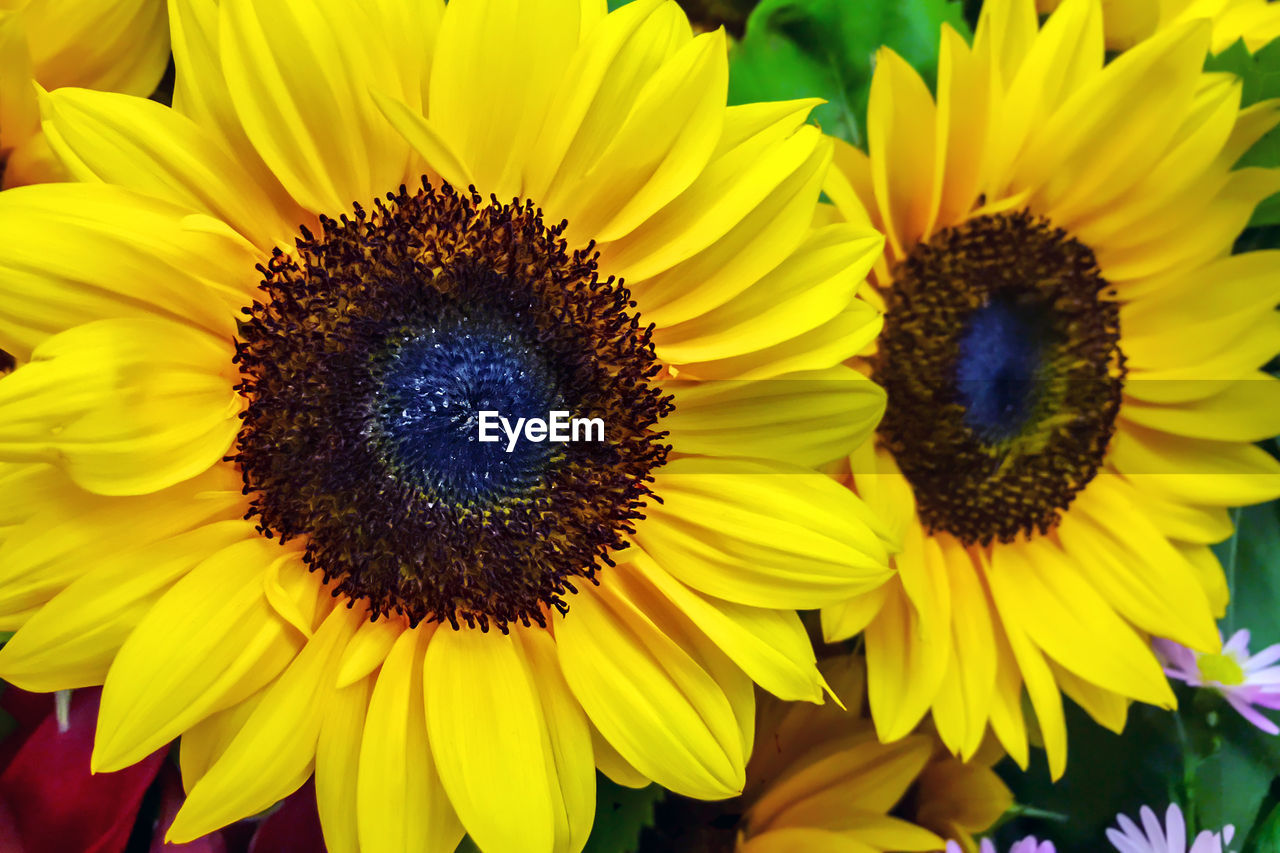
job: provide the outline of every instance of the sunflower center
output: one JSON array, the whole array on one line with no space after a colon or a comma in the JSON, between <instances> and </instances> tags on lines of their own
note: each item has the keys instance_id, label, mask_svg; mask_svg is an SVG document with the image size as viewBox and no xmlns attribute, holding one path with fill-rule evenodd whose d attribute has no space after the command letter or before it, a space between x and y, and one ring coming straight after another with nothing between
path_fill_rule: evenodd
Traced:
<instances>
[{"instance_id":1,"label":"sunflower center","mask_svg":"<svg viewBox=\"0 0 1280 853\"><path fill-rule=\"evenodd\" d=\"M932 530L946 531L970 546L1048 532L1100 467L1114 428L1124 373L1119 343L1119 314L1089 249L1042 220L1020 213L977 217L916 246L895 272L884 332L873 365L875 378L888 392L888 405L878 436L913 485L921 520Z\"/></svg>"},{"instance_id":2,"label":"sunflower center","mask_svg":"<svg viewBox=\"0 0 1280 853\"><path fill-rule=\"evenodd\" d=\"M1005 296L998 296L972 312L960 337L956 371L956 384L966 425L985 440L995 442L1012 439L1020 433L1033 408L1037 379L1045 346L1044 313L1039 306L1019 305Z\"/></svg>"},{"instance_id":3,"label":"sunflower center","mask_svg":"<svg viewBox=\"0 0 1280 853\"><path fill-rule=\"evenodd\" d=\"M375 394L376 422L390 466L423 489L459 501L467 502L523 493L535 487L554 454L555 443L527 441L479 441L481 412L500 412L513 421L546 418L549 412L564 408L550 367L518 331L497 320L467 315L437 323L389 349L380 366L379 387Z\"/></svg>"},{"instance_id":4,"label":"sunflower center","mask_svg":"<svg viewBox=\"0 0 1280 853\"><path fill-rule=\"evenodd\" d=\"M566 224L548 227L530 203L504 204L425 183L418 193L402 191L338 221L322 217L320 237L304 228L295 252L276 251L264 271L263 299L243 311L236 356L247 406L234 457L263 535L304 539L309 567L335 582L334 592L368 602L374 618L389 613L472 626L544 623L549 609L565 612L577 578L592 582L642 516L652 470L663 463L669 450L656 426L672 405L651 383L659 369L650 340L621 281L599 279L593 247L570 252L562 235ZM547 434L546 422L555 413L598 421L604 434L568 442ZM519 426L536 420L544 424L540 433Z\"/></svg>"}]
</instances>

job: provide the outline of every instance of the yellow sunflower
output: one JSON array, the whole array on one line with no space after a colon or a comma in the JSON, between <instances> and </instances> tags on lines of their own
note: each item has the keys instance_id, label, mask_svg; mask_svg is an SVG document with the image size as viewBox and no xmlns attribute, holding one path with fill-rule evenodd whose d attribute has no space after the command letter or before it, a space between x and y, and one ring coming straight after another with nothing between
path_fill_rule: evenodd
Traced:
<instances>
[{"instance_id":1,"label":"yellow sunflower","mask_svg":"<svg viewBox=\"0 0 1280 853\"><path fill-rule=\"evenodd\" d=\"M485 851L579 851L592 825L595 770L706 799L738 794L753 740L753 682L784 699L821 702L823 683L796 609L837 603L888 579L887 536L859 498L811 467L848 454L875 428L884 393L844 363L879 332L879 312L853 296L884 243L867 225L813 223L832 145L804 121L813 101L727 107L723 34L694 35L675 2L640 0L606 16L604 0L454 0L448 4L176 0L170 8L177 78L174 110L130 96L61 88L42 100L49 143L79 182L0 193L0 343L24 364L0 381L0 626L18 631L0 653L0 676L34 691L104 683L93 769L121 769L178 737L187 799L168 836L182 842L271 805L315 772L321 819L332 851L452 851L465 829ZM575 415L572 440L554 437L556 411Z\"/></svg>"},{"instance_id":2,"label":"yellow sunflower","mask_svg":"<svg viewBox=\"0 0 1280 853\"><path fill-rule=\"evenodd\" d=\"M940 851L948 839L959 842L967 852L978 850L972 835L986 831L1012 804L1012 794L989 766L1004 753L990 747L969 764L950 756L932 732L919 731L891 744L880 743L865 712L865 669L860 657L848 656L824 660L820 666L829 684L847 707L788 704L771 700L762 702L756 736L760 745L748 766L748 781L736 844L738 853L881 853L885 851Z\"/></svg>"},{"instance_id":3,"label":"yellow sunflower","mask_svg":"<svg viewBox=\"0 0 1280 853\"><path fill-rule=\"evenodd\" d=\"M1212 20L1212 34L1210 49L1213 53L1221 52L1242 38L1250 51L1256 51L1280 35L1280 4L1266 0L1102 0L1104 33L1106 46L1114 50L1126 49L1160 30L1202 18ZM1037 0L1037 9L1043 13L1052 12L1063 0Z\"/></svg>"},{"instance_id":4,"label":"yellow sunflower","mask_svg":"<svg viewBox=\"0 0 1280 853\"><path fill-rule=\"evenodd\" d=\"M147 96L157 88L169 58L169 33L164 0L3 0L0 4L0 184L5 188L56 179L65 176L41 138L36 84L45 89L83 87Z\"/></svg>"},{"instance_id":5,"label":"yellow sunflower","mask_svg":"<svg viewBox=\"0 0 1280 853\"><path fill-rule=\"evenodd\" d=\"M882 227L889 245L867 292L887 306L885 332L859 364L888 390L887 410L875 443L852 457L849 484L885 517L901 545L895 581L823 612L824 633L832 641L865 631L870 709L883 740L903 738L930 709L942 740L961 756L973 755L990 727L1020 764L1028 759L1023 687L1034 709L1054 777L1066 767L1063 691L1107 727L1122 728L1130 699L1171 707L1175 700L1147 639L1155 634L1204 651L1219 646L1214 621L1228 599L1224 576L1208 545L1232 534L1227 508L1280 496L1280 464L1251 443L1280 432L1280 382L1259 370L1280 348L1278 252L1229 253L1257 202L1280 188L1280 171L1231 166L1280 116L1274 101L1239 110L1240 82L1201 70L1210 37L1207 20L1169 28L1105 65L1099 0L1070 0L1038 27L1033 0L993 0L985 4L972 47L950 29L943 30L936 101L916 73L890 50L880 52L869 98L869 155L842 145L826 191L849 220Z\"/></svg>"}]
</instances>

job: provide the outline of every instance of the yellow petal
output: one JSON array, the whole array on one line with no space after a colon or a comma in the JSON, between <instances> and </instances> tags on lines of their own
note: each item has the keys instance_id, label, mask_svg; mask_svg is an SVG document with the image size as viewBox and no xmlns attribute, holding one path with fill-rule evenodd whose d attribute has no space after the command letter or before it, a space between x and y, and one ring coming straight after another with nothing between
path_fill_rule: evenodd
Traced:
<instances>
[{"instance_id":1,"label":"yellow petal","mask_svg":"<svg viewBox=\"0 0 1280 853\"><path fill-rule=\"evenodd\" d=\"M710 310L675 325L662 326L662 310L645 317L659 324L653 338L657 353L665 362L677 364L732 357L763 349L812 330L848 309L852 298L881 253L884 240L879 234L841 223L814 230L789 258L741 292L726 289L715 297L727 300L713 307L708 293L703 305ZM876 312L864 303L855 303L866 310L869 323ZM700 290L696 282L688 291Z\"/></svg>"},{"instance_id":2,"label":"yellow petal","mask_svg":"<svg viewBox=\"0 0 1280 853\"><path fill-rule=\"evenodd\" d=\"M538 690L521 647L509 633L443 629L437 631L428 647L425 666L427 728L440 779L464 827L482 849L498 852L526 850L547 853L555 847L555 823L552 812L557 798L550 788L554 775Z\"/></svg>"},{"instance_id":3,"label":"yellow petal","mask_svg":"<svg viewBox=\"0 0 1280 853\"><path fill-rule=\"evenodd\" d=\"M1011 82L1031 48L1038 31L1037 10L1033 0L990 0L982 5L974 40L975 50L989 50L995 65L1006 85Z\"/></svg>"},{"instance_id":4,"label":"yellow petal","mask_svg":"<svg viewBox=\"0 0 1280 853\"><path fill-rule=\"evenodd\" d=\"M388 124L371 101L370 90L392 95L401 94L403 82L379 43L376 11L340 0L292 1L264 4L243 0L227 0L220 5L219 34L222 65L231 99L247 137L286 189L304 208L333 215L348 211L353 202L366 203L404 181L409 150L402 138Z\"/></svg>"},{"instance_id":5,"label":"yellow petal","mask_svg":"<svg viewBox=\"0 0 1280 853\"><path fill-rule=\"evenodd\" d=\"M1056 781L1065 772L1067 757L1067 735L1061 695L1047 661L1035 644L1027 637L1022 626L1024 614L1011 612L998 595L996 601L1003 629L1003 635L1034 709L1046 752L1051 778ZM992 724L1015 760L1026 761L1025 735L1019 739L1015 732L1023 726L1021 711L1012 707L1015 703L1020 706L1020 691L1010 691L998 681L1000 695L992 714ZM994 564L984 567L988 583L994 592L993 579L1000 569ZM1007 555L1001 560L1009 560L1013 545L996 552L1004 551ZM1023 567L1027 563L1020 555L1012 558ZM1002 662L1002 672L1010 665Z\"/></svg>"},{"instance_id":6,"label":"yellow petal","mask_svg":"<svg viewBox=\"0 0 1280 853\"><path fill-rule=\"evenodd\" d=\"M1028 733L1023 713L1023 680L1017 659L1011 647L994 603L988 593L988 606L995 617L992 622L996 629L997 671L996 690L992 698L990 717L991 729L1000 743L1019 767L1026 770L1029 758Z\"/></svg>"},{"instance_id":7,"label":"yellow petal","mask_svg":"<svg viewBox=\"0 0 1280 853\"><path fill-rule=\"evenodd\" d=\"M797 614L792 611L744 606L702 595L675 579L647 555L638 549L630 556L632 565L659 591L694 622L700 631L704 633L757 683L781 699L821 702L823 681L818 671L809 638Z\"/></svg>"},{"instance_id":8,"label":"yellow petal","mask_svg":"<svg viewBox=\"0 0 1280 853\"><path fill-rule=\"evenodd\" d=\"M218 522L138 548L105 549L103 540L94 536L93 547L98 556L91 562L92 569L52 598L0 649L0 671L8 681L30 691L49 692L102 684L117 650L155 602L179 578L206 557L238 541L259 535L248 522L236 520Z\"/></svg>"},{"instance_id":9,"label":"yellow petal","mask_svg":"<svg viewBox=\"0 0 1280 853\"><path fill-rule=\"evenodd\" d=\"M907 575L918 576L912 586L938 583L937 575L942 566L936 543L918 535L908 538L908 545L896 560L900 580L890 581L885 604L865 631L868 680L868 695L877 732L882 740L896 740L913 730L932 703L942 682L948 658L950 639L949 619L944 617L939 623L930 621L939 602L924 601L925 607L919 610L903 587ZM945 586L936 587L940 601L945 598Z\"/></svg>"},{"instance_id":10,"label":"yellow petal","mask_svg":"<svg viewBox=\"0 0 1280 853\"><path fill-rule=\"evenodd\" d=\"M405 628L400 621L387 617L374 621L366 621L361 624L352 640L347 644L337 679L338 688L345 687L367 677L382 664L390 650Z\"/></svg>"},{"instance_id":11,"label":"yellow petal","mask_svg":"<svg viewBox=\"0 0 1280 853\"><path fill-rule=\"evenodd\" d=\"M1097 0L1066 0L1035 36L1034 42L1007 86L1000 110L991 112L993 153L988 163L993 168L986 176L989 194L1003 194L1030 133L1043 125L1044 119L1052 114L1103 67L1104 51L1101 15ZM1032 5L1024 0L1012 0L1026 6Z\"/></svg>"},{"instance_id":12,"label":"yellow petal","mask_svg":"<svg viewBox=\"0 0 1280 853\"><path fill-rule=\"evenodd\" d=\"M316 745L325 710L332 694L343 647L365 615L364 610L334 606L312 639L267 690L261 702L219 758L190 791L165 837L172 843L186 843L237 820L256 814L295 791L310 776L315 759Z\"/></svg>"},{"instance_id":13,"label":"yellow petal","mask_svg":"<svg viewBox=\"0 0 1280 853\"><path fill-rule=\"evenodd\" d=\"M937 200L934 195L935 161L936 107L927 87L917 73L892 49L883 46L876 54L876 66L870 90L867 117L868 150L871 158L873 184L887 238L895 254L900 256L920 239L935 217Z\"/></svg>"},{"instance_id":14,"label":"yellow petal","mask_svg":"<svg viewBox=\"0 0 1280 853\"><path fill-rule=\"evenodd\" d=\"M846 455L864 442L878 424L886 401L882 390L863 375L844 366L790 375L771 380L687 383L676 380L663 383L663 390L675 397L675 411L662 421L674 449L681 453L765 458L803 466L818 466Z\"/></svg>"},{"instance_id":15,"label":"yellow petal","mask_svg":"<svg viewBox=\"0 0 1280 853\"><path fill-rule=\"evenodd\" d=\"M441 25L431 72L428 118L455 150L463 153L482 193L494 192L504 201L521 193L522 159L549 113L547 106L577 44L581 6L578 0L550 0L538 5L511 0L464 0L447 4Z\"/></svg>"},{"instance_id":16,"label":"yellow petal","mask_svg":"<svg viewBox=\"0 0 1280 853\"><path fill-rule=\"evenodd\" d=\"M1098 723L1105 728L1117 734L1123 733L1130 701L1124 696L1101 687L1077 676L1068 670L1050 661L1050 665L1055 679L1065 693Z\"/></svg>"},{"instance_id":17,"label":"yellow petal","mask_svg":"<svg viewBox=\"0 0 1280 853\"><path fill-rule=\"evenodd\" d=\"M421 626L401 633L378 674L363 727L356 790L356 814L361 853L453 853L464 832L438 776L428 736L424 706L423 663L427 645L434 628Z\"/></svg>"},{"instance_id":18,"label":"yellow petal","mask_svg":"<svg viewBox=\"0 0 1280 853\"><path fill-rule=\"evenodd\" d=\"M1081 212L1107 206L1153 165L1152 151L1163 151L1181 124L1168 118L1185 114L1193 103L1207 46L1208 28L1207 23L1166 33L1121 56L1074 91L1041 127L1030 135L1020 168L1014 174L1014 185L1019 188L1036 187L1032 204L1058 222L1067 221Z\"/></svg>"},{"instance_id":19,"label":"yellow petal","mask_svg":"<svg viewBox=\"0 0 1280 853\"><path fill-rule=\"evenodd\" d=\"M1112 440L1108 456L1110 464L1144 489L1150 489L1163 497L1188 503L1222 507L1258 503L1280 497L1280 463L1259 447L1241 442L1206 441L1161 433L1124 423Z\"/></svg>"},{"instance_id":20,"label":"yellow petal","mask_svg":"<svg viewBox=\"0 0 1280 853\"><path fill-rule=\"evenodd\" d=\"M1231 384L1222 391L1206 398L1179 405L1150 405L1135 401L1124 406L1122 420L1149 429L1180 436L1215 441L1233 441L1250 442L1263 440L1280 433L1280 380L1263 371L1255 371L1250 376Z\"/></svg>"},{"instance_id":21,"label":"yellow petal","mask_svg":"<svg viewBox=\"0 0 1280 853\"><path fill-rule=\"evenodd\" d=\"M951 750L969 760L982 744L996 685L998 661L990 605L978 576L978 571L966 548L948 537L942 537L940 542L947 573L946 580L950 590L953 652L933 706L933 718L944 741Z\"/></svg>"},{"instance_id":22,"label":"yellow petal","mask_svg":"<svg viewBox=\"0 0 1280 853\"><path fill-rule=\"evenodd\" d=\"M841 834L821 829L796 827L790 827L773 831L751 838L736 848L739 853L879 853L875 848Z\"/></svg>"},{"instance_id":23,"label":"yellow petal","mask_svg":"<svg viewBox=\"0 0 1280 853\"><path fill-rule=\"evenodd\" d=\"M640 90L633 108L597 160L586 165L577 185L559 184L555 187L568 197L553 209L563 209L576 232L604 243L626 236L687 189L702 172L715 150L723 128L728 69L723 31L698 36L668 59ZM554 190L547 203L553 205Z\"/></svg>"},{"instance_id":24,"label":"yellow petal","mask_svg":"<svg viewBox=\"0 0 1280 853\"><path fill-rule=\"evenodd\" d=\"M23 13L19 10L0 12L0 153L7 156L13 148L26 142L39 128L40 116L30 54L27 45L27 33Z\"/></svg>"},{"instance_id":25,"label":"yellow petal","mask_svg":"<svg viewBox=\"0 0 1280 853\"><path fill-rule=\"evenodd\" d=\"M259 276L253 268L258 259L252 248L209 217L193 216L180 208L113 186L66 184L14 189L0 194L0 228L8 237L0 247L0 303L6 306L0 321L0 345L23 361L30 360L32 350L49 336L94 320L127 317L162 316L206 330L224 344L235 333L235 313L250 301ZM64 250L69 244L78 247L74 253Z\"/></svg>"},{"instance_id":26,"label":"yellow petal","mask_svg":"<svg viewBox=\"0 0 1280 853\"><path fill-rule=\"evenodd\" d=\"M853 804L862 811L885 814L902 798L929 760L933 745L927 736L913 735L893 743L881 744L869 731L858 735L845 737L828 744L823 754L768 790L751 808L750 825L778 829L788 826L821 826L838 822L842 810Z\"/></svg>"},{"instance_id":27,"label":"yellow petal","mask_svg":"<svg viewBox=\"0 0 1280 853\"><path fill-rule=\"evenodd\" d=\"M582 708L570 690L561 670L554 639L549 632L538 627L514 627L513 632L522 647L541 701L543 717L548 737L544 745L553 762L548 762L553 800L553 814L556 824L555 853L576 853L583 848L591 831L595 814L596 796L594 749L590 725Z\"/></svg>"},{"instance_id":28,"label":"yellow petal","mask_svg":"<svg viewBox=\"0 0 1280 853\"><path fill-rule=\"evenodd\" d=\"M628 764L644 775L679 793L704 799L721 799L738 794L744 783L744 764L738 723L726 694L712 676L631 601L607 583L601 587L587 587L574 597L569 615L555 622L557 648L565 679L592 722Z\"/></svg>"},{"instance_id":29,"label":"yellow petal","mask_svg":"<svg viewBox=\"0 0 1280 853\"><path fill-rule=\"evenodd\" d=\"M1007 629L1018 631L1048 656L1077 675L1104 688L1152 704L1171 707L1176 703L1167 681L1146 640L1114 612L1112 605L1085 580L1070 553L1064 553L1056 543L1035 539L1029 543L995 549L992 556L991 587ZM1017 622L1017 629L1009 628L1011 622Z\"/></svg>"},{"instance_id":30,"label":"yellow petal","mask_svg":"<svg viewBox=\"0 0 1280 853\"><path fill-rule=\"evenodd\" d=\"M612 746L594 726L590 726L593 751L597 769L612 781L624 787L639 789L649 785L653 782L629 764Z\"/></svg>"},{"instance_id":31,"label":"yellow petal","mask_svg":"<svg viewBox=\"0 0 1280 853\"><path fill-rule=\"evenodd\" d=\"M105 559L135 555L137 550L217 520L240 518L244 504L238 475L228 466L221 465L201 476L152 495L124 499L93 496L61 481L61 489L6 536L0 551L0 613L12 615L43 604L78 578L87 576ZM38 491L28 494L34 500ZM139 517L147 523L138 526Z\"/></svg>"},{"instance_id":32,"label":"yellow petal","mask_svg":"<svg viewBox=\"0 0 1280 853\"><path fill-rule=\"evenodd\" d=\"M662 273L706 250L713 249L719 265L733 261L733 272L740 275L742 262L733 250L735 228L742 225L745 233L756 234L768 223L785 251L790 248L786 240L793 232L797 241L812 220L813 206L830 158L830 145L815 128L806 125L779 142L767 133L759 134L712 161L686 191L623 239L601 246L601 267L634 284ZM662 302L650 293L646 304L644 288L636 291L643 311L655 310ZM674 315L665 319L667 323L678 321Z\"/></svg>"},{"instance_id":33,"label":"yellow petal","mask_svg":"<svg viewBox=\"0 0 1280 853\"><path fill-rule=\"evenodd\" d=\"M24 6L37 80L47 89L73 85L145 96L154 91L165 69L169 52L167 17L164 5L153 0L113 0L109 2L84 2L80 0L29 0Z\"/></svg>"},{"instance_id":34,"label":"yellow petal","mask_svg":"<svg viewBox=\"0 0 1280 853\"><path fill-rule=\"evenodd\" d=\"M303 644L301 636L273 612L263 592L262 577L271 562L280 559L300 559L296 553L283 551L279 545L262 537L231 545L208 558L173 586L152 608L122 646L108 674L104 687L92 762L94 772L112 772L140 760L206 716L241 701L275 678L293 659Z\"/></svg>"},{"instance_id":35,"label":"yellow petal","mask_svg":"<svg viewBox=\"0 0 1280 853\"><path fill-rule=\"evenodd\" d=\"M235 382L229 341L218 341L202 331L157 318L98 320L50 337L33 352L32 359L0 383L0 457L21 460L58 462L75 482L87 490L110 495L143 494L158 491L208 470L222 459L238 431L241 400L232 387Z\"/></svg>"},{"instance_id":36,"label":"yellow petal","mask_svg":"<svg viewBox=\"0 0 1280 853\"><path fill-rule=\"evenodd\" d=\"M45 96L44 109L46 134L52 147L78 180L103 182L127 187L179 206L219 217L264 251L295 234L298 221L284 218L290 213L273 208L273 199L216 139L184 115L153 101L116 94L69 88Z\"/></svg>"},{"instance_id":37,"label":"yellow petal","mask_svg":"<svg viewBox=\"0 0 1280 853\"><path fill-rule=\"evenodd\" d=\"M270 683L240 702L210 715L182 733L179 745L179 763L184 791L190 791L222 754L254 713L268 691Z\"/></svg>"},{"instance_id":38,"label":"yellow petal","mask_svg":"<svg viewBox=\"0 0 1280 853\"><path fill-rule=\"evenodd\" d=\"M1088 581L1127 620L1142 631L1200 649L1210 648L1218 641L1210 604L1192 566L1172 547L1144 514L1149 497L1115 475L1101 474L1078 496L1071 510L1061 521L1057 530L1064 549Z\"/></svg>"},{"instance_id":39,"label":"yellow petal","mask_svg":"<svg viewBox=\"0 0 1280 853\"><path fill-rule=\"evenodd\" d=\"M331 696L320 728L315 759L315 784L318 809L326 847L332 853L359 853L357 826L357 781L363 734L373 679L365 678L335 690Z\"/></svg>"},{"instance_id":40,"label":"yellow petal","mask_svg":"<svg viewBox=\"0 0 1280 853\"><path fill-rule=\"evenodd\" d=\"M926 236L937 226L946 227L960 220L975 204L982 181L991 123L989 116L996 100L996 72L992 66L988 49L969 49L963 38L948 25L943 24L938 64L936 146L934 172L936 213L925 232Z\"/></svg>"},{"instance_id":41,"label":"yellow petal","mask_svg":"<svg viewBox=\"0 0 1280 853\"><path fill-rule=\"evenodd\" d=\"M887 583L868 592L852 598L847 601L824 607L821 612L821 621L824 640L829 643L839 642L850 639L865 629L881 610L891 589L891 584Z\"/></svg>"},{"instance_id":42,"label":"yellow petal","mask_svg":"<svg viewBox=\"0 0 1280 853\"><path fill-rule=\"evenodd\" d=\"M554 202L565 186L577 186L584 171L597 161L631 111L643 86L673 54L693 39L688 19L676 3L663 0L636 0L593 22L594 15L584 15L579 44L548 108L549 117L526 158L523 184L529 197Z\"/></svg>"},{"instance_id":43,"label":"yellow petal","mask_svg":"<svg viewBox=\"0 0 1280 853\"><path fill-rule=\"evenodd\" d=\"M807 333L775 345L736 357L679 365L681 375L706 379L727 380L763 379L774 378L787 373L825 369L845 362L862 352L878 335L883 325L883 315L860 300L854 300L846 309L831 320Z\"/></svg>"},{"instance_id":44,"label":"yellow petal","mask_svg":"<svg viewBox=\"0 0 1280 853\"><path fill-rule=\"evenodd\" d=\"M431 123L425 116L396 99L374 92L374 101L385 117L415 151L424 158L430 171L455 187L467 187L476 183L465 160Z\"/></svg>"},{"instance_id":45,"label":"yellow petal","mask_svg":"<svg viewBox=\"0 0 1280 853\"><path fill-rule=\"evenodd\" d=\"M696 590L739 603L759 607L812 608L839 601L878 586L889 577L888 555L875 531L879 523L852 492L822 474L775 463L705 457L685 457L673 460L655 475L654 491L664 502L648 507L646 521L640 525L635 539L662 567Z\"/></svg>"}]
</instances>

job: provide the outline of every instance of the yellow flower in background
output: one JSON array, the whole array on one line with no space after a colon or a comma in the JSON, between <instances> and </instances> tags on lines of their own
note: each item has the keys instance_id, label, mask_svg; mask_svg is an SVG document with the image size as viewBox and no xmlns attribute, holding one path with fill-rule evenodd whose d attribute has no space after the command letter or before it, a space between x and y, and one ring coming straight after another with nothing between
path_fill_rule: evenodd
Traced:
<instances>
[{"instance_id":1,"label":"yellow flower in background","mask_svg":"<svg viewBox=\"0 0 1280 853\"><path fill-rule=\"evenodd\" d=\"M0 178L5 188L61 178L63 174L41 140L36 83L42 88L81 87L146 96L154 92L169 60L169 36L165 0L3 0L0 4L0 163L4 163Z\"/></svg>"},{"instance_id":2,"label":"yellow flower in background","mask_svg":"<svg viewBox=\"0 0 1280 853\"><path fill-rule=\"evenodd\" d=\"M60 88L42 101L49 144L79 183L0 193L0 344L23 364L0 383L0 625L18 632L0 653L0 676L40 691L105 683L93 764L98 772L127 766L177 737L188 798L169 835L181 842L268 807L315 773L321 819L332 851L452 851L465 829L484 851L580 851L593 822L595 768L634 785L652 780L694 798L738 795L753 741L754 683L786 700L822 701L823 682L795 609L835 604L888 579L887 535L859 498L812 467L847 454L875 429L885 395L844 363L879 332L880 314L853 295L884 244L867 224L812 224L832 145L804 122L813 101L725 107L727 67L722 34L695 36L675 3L641 0L606 16L604 1L459 0L443 5L177 0L171 6L177 84L174 109L129 96ZM477 442L476 408L501 414L564 410L601 419L609 441L539 442L531 426L498 444Z\"/></svg>"},{"instance_id":3,"label":"yellow flower in background","mask_svg":"<svg viewBox=\"0 0 1280 853\"><path fill-rule=\"evenodd\" d=\"M1250 51L1256 51L1280 35L1280 4L1263 0L1102 0L1104 30L1106 46L1114 51L1126 49L1159 31L1202 18L1212 20L1211 52L1220 53L1242 38ZM1037 9L1048 14L1059 6L1063 0L1037 0Z\"/></svg>"},{"instance_id":4,"label":"yellow flower in background","mask_svg":"<svg viewBox=\"0 0 1280 853\"><path fill-rule=\"evenodd\" d=\"M1280 296L1276 251L1229 255L1257 202L1280 189L1278 170L1231 167L1280 118L1275 101L1239 110L1240 81L1201 71L1210 37L1206 20L1171 27L1104 65L1102 10L1098 0L1068 0L1040 28L1032 0L993 0L984 5L972 48L948 28L942 35L936 103L920 77L891 51L881 50L871 88L868 121L869 155L841 144L827 192L848 220L882 227L889 246L871 281L887 309L885 330L861 364L889 393L876 445L852 457L849 484L888 520L902 546L890 584L822 613L829 641L865 633L870 708L882 740L904 738L929 711L944 742L956 754L972 756L991 729L1014 758L1026 765L1028 730L1021 699L1026 688L1055 778L1067 764L1063 692L1108 728L1121 729L1131 699L1171 707L1175 699L1148 642L1153 634L1202 651L1219 647L1214 621L1228 601L1225 578L1208 545L1231 536L1228 508L1280 495L1280 464L1251 443L1280 432L1280 382L1259 370L1280 348L1275 306Z\"/></svg>"},{"instance_id":5,"label":"yellow flower in background","mask_svg":"<svg viewBox=\"0 0 1280 853\"><path fill-rule=\"evenodd\" d=\"M739 853L881 853L885 851L940 851L947 840L957 841L968 851L978 850L972 836L986 831L1012 804L1012 795L990 766L1003 753L989 746L969 764L950 756L932 732L919 731L891 744L880 743L864 710L864 671L862 659L853 656L823 660L822 671L849 711L835 705L811 706L766 700L761 707L756 737L759 745L748 767L748 785L743 798L744 810L736 846Z\"/></svg>"}]
</instances>

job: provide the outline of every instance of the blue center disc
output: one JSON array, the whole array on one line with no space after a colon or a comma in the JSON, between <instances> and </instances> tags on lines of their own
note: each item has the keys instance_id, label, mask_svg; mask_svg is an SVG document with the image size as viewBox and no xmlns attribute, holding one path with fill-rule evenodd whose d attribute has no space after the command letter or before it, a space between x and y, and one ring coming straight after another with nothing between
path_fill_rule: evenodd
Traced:
<instances>
[{"instance_id":1,"label":"blue center disc","mask_svg":"<svg viewBox=\"0 0 1280 853\"><path fill-rule=\"evenodd\" d=\"M552 410L564 408L543 359L516 332L490 323L463 322L432 329L397 343L383 365L377 399L377 419L392 468L415 479L426 491L466 503L526 491L538 482L560 445L526 440L522 432L513 445L494 417L488 433L499 440L480 442L480 413L497 412L514 430L520 419L547 418Z\"/></svg>"}]
</instances>

